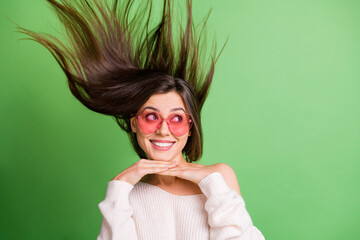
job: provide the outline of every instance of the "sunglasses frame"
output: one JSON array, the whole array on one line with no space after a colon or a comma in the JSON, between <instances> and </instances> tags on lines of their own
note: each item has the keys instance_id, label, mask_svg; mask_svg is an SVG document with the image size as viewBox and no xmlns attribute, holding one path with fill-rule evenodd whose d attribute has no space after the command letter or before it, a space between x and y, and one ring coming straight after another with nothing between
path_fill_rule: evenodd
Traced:
<instances>
[{"instance_id":1,"label":"sunglasses frame","mask_svg":"<svg viewBox=\"0 0 360 240\"><path fill-rule=\"evenodd\" d=\"M159 129L160 129L164 121L165 121L167 125L170 132L174 135L179 137L184 135L188 132L189 132L193 125L193 122L190 114L186 113L182 113L188 116L189 120L189 127L188 131L181 135L176 135L176 134L172 132L169 122L168 123L169 118L164 118L161 114L156 111L152 111L160 116L161 120L157 127L153 132L149 133L145 133L138 122L138 118L139 119L141 114L148 109L143 109L143 110L137 113L136 116L136 120L137 124L142 132L146 134L150 134L155 132ZM177 113L171 113L169 116L170 116Z\"/></svg>"}]
</instances>

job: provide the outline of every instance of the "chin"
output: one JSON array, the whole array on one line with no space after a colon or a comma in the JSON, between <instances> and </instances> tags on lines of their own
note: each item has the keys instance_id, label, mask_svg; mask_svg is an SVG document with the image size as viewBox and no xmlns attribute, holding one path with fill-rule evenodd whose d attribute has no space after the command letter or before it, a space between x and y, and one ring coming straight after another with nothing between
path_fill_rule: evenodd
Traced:
<instances>
[{"instance_id":1,"label":"chin","mask_svg":"<svg viewBox=\"0 0 360 240\"><path fill-rule=\"evenodd\" d=\"M147 155L151 158L149 159L153 159L159 161L170 161L176 157L172 154L162 153L158 153L160 154L155 154Z\"/></svg>"}]
</instances>

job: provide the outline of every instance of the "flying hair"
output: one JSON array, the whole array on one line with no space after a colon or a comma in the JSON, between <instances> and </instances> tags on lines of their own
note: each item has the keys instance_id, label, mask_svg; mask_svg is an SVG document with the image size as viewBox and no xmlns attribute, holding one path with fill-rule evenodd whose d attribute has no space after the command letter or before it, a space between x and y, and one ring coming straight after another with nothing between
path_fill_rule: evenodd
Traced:
<instances>
[{"instance_id":1,"label":"flying hair","mask_svg":"<svg viewBox=\"0 0 360 240\"><path fill-rule=\"evenodd\" d=\"M155 93L163 93L174 90L179 92L186 91L182 96L191 116L194 120L194 132L184 149L185 154L190 162L199 159L202 153L202 136L200 118L200 112L207 97L214 73L216 59L216 45L214 40L208 60L209 64L202 60L205 52L203 33L209 14L203 19L199 34L195 30L192 14L192 0L186 0L186 22L183 29L180 20L175 37L173 26L173 0L163 0L163 7L159 23L154 24L153 2L149 0L142 0L138 7L134 7L136 1L132 0L103 0L46 0L55 12L65 30L66 41L62 41L52 35L44 33L38 33L18 26L19 31L27 35L33 40L47 48L54 57L67 77L67 82L72 94L85 106L90 110L113 117L120 127L128 133L132 144L140 157L146 157L144 153L139 147L130 126L130 118L134 116L142 105Z\"/></svg>"}]
</instances>

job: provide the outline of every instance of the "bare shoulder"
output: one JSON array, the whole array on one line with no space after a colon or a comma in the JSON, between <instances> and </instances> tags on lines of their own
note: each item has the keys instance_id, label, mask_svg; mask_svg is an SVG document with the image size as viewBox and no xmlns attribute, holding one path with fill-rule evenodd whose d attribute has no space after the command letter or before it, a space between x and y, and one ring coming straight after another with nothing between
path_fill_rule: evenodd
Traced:
<instances>
[{"instance_id":1,"label":"bare shoulder","mask_svg":"<svg viewBox=\"0 0 360 240\"><path fill-rule=\"evenodd\" d=\"M207 166L212 170L221 173L224 179L229 187L237 192L241 195L240 189L236 174L232 167L227 164L223 163L217 163L215 164Z\"/></svg>"}]
</instances>

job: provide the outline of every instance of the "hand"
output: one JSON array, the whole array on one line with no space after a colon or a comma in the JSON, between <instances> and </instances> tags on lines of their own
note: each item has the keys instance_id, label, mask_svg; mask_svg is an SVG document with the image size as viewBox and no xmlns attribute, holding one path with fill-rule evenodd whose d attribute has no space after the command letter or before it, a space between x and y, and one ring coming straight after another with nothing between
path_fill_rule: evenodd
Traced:
<instances>
[{"instance_id":1,"label":"hand","mask_svg":"<svg viewBox=\"0 0 360 240\"><path fill-rule=\"evenodd\" d=\"M169 168L168 170L161 172L157 173L160 175L175 176L184 179L188 180L197 184L204 178L213 172L215 171L209 167L211 166L208 166L199 164L189 163L185 163L187 164L182 164L172 168Z\"/></svg>"},{"instance_id":2,"label":"hand","mask_svg":"<svg viewBox=\"0 0 360 240\"><path fill-rule=\"evenodd\" d=\"M125 181L133 185L134 185L139 181L143 178L142 177L148 174L159 174L162 172L166 171L175 167L179 164L171 161L167 162L168 161L160 161L144 159L140 159L140 160L129 167L120 173L115 177L111 180L118 180Z\"/></svg>"}]
</instances>

